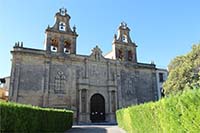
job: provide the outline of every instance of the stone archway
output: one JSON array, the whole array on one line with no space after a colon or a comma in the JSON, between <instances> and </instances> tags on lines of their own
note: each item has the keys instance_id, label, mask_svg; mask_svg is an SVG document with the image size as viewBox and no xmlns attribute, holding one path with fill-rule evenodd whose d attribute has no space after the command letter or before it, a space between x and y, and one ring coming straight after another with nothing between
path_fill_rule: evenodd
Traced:
<instances>
[{"instance_id":1,"label":"stone archway","mask_svg":"<svg viewBox=\"0 0 200 133\"><path fill-rule=\"evenodd\" d=\"M91 122L104 122L105 120L105 101L104 97L100 94L95 94L91 97L90 102L90 118Z\"/></svg>"}]
</instances>

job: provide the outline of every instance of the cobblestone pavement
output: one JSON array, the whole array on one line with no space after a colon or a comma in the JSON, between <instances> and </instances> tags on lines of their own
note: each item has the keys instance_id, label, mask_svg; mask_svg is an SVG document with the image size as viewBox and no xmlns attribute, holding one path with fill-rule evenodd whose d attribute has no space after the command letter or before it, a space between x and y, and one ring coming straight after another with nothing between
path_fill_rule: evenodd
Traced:
<instances>
[{"instance_id":1,"label":"cobblestone pavement","mask_svg":"<svg viewBox=\"0 0 200 133\"><path fill-rule=\"evenodd\" d=\"M75 125L77 126L73 126L72 129L69 130L64 133L127 133L122 129L120 128L116 125Z\"/></svg>"}]
</instances>

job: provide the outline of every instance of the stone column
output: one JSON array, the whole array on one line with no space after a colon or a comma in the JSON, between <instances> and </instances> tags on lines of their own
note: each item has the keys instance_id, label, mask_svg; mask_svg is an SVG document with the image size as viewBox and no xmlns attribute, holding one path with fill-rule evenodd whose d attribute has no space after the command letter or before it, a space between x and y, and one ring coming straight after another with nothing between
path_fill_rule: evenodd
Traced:
<instances>
[{"instance_id":1,"label":"stone column","mask_svg":"<svg viewBox=\"0 0 200 133\"><path fill-rule=\"evenodd\" d=\"M86 113L88 113L89 112L88 107L88 90L86 88L86 102L85 100L86 104Z\"/></svg>"},{"instance_id":2,"label":"stone column","mask_svg":"<svg viewBox=\"0 0 200 133\"><path fill-rule=\"evenodd\" d=\"M73 40L71 46L72 44L72 48L71 51L72 49L72 54L76 54L76 37L73 37Z\"/></svg>"},{"instance_id":3,"label":"stone column","mask_svg":"<svg viewBox=\"0 0 200 133\"><path fill-rule=\"evenodd\" d=\"M118 105L117 96L117 92L115 90L115 112L117 109L117 103Z\"/></svg>"},{"instance_id":4,"label":"stone column","mask_svg":"<svg viewBox=\"0 0 200 133\"><path fill-rule=\"evenodd\" d=\"M126 49L128 48L124 49L124 57L125 61L128 61L128 49Z\"/></svg>"},{"instance_id":5,"label":"stone column","mask_svg":"<svg viewBox=\"0 0 200 133\"><path fill-rule=\"evenodd\" d=\"M43 102L43 107L48 107L49 105L49 96L50 82L50 64L51 64L49 59L47 59L44 63L45 70L44 81L44 87Z\"/></svg>"},{"instance_id":6,"label":"stone column","mask_svg":"<svg viewBox=\"0 0 200 133\"><path fill-rule=\"evenodd\" d=\"M79 89L79 113L83 112L82 111L82 107L81 102L82 104L81 99L81 89Z\"/></svg>"},{"instance_id":7,"label":"stone column","mask_svg":"<svg viewBox=\"0 0 200 133\"><path fill-rule=\"evenodd\" d=\"M135 60L133 60L136 64L137 62L137 54L136 47L134 47L134 52L133 50L134 55L133 59Z\"/></svg>"},{"instance_id":8,"label":"stone column","mask_svg":"<svg viewBox=\"0 0 200 133\"><path fill-rule=\"evenodd\" d=\"M90 100L88 94L88 89L86 89L86 122L89 123L91 122L90 117L90 107L89 109L90 106L89 105L90 101L89 103Z\"/></svg>"},{"instance_id":9,"label":"stone column","mask_svg":"<svg viewBox=\"0 0 200 133\"><path fill-rule=\"evenodd\" d=\"M59 42L57 52L62 55L64 52L64 40L63 36L61 36Z\"/></svg>"},{"instance_id":10,"label":"stone column","mask_svg":"<svg viewBox=\"0 0 200 133\"><path fill-rule=\"evenodd\" d=\"M51 38L49 36L46 41L46 45L45 43L46 47L46 52L49 53L51 52Z\"/></svg>"},{"instance_id":11,"label":"stone column","mask_svg":"<svg viewBox=\"0 0 200 133\"><path fill-rule=\"evenodd\" d=\"M107 65L107 77L108 81L111 80L111 75L110 66L110 62L108 60Z\"/></svg>"},{"instance_id":12,"label":"stone column","mask_svg":"<svg viewBox=\"0 0 200 133\"><path fill-rule=\"evenodd\" d=\"M122 108L122 99L121 86L121 77L119 65L119 62L116 63L116 68L117 76L116 83L117 95L118 103L117 104L119 105L116 105L118 110L118 108Z\"/></svg>"},{"instance_id":13,"label":"stone column","mask_svg":"<svg viewBox=\"0 0 200 133\"><path fill-rule=\"evenodd\" d=\"M89 104L88 99L88 90L87 89L83 87L83 89L80 89L79 94L79 103L80 101L79 105L80 109L79 121L84 122L90 122L89 114L91 113L89 113L88 102Z\"/></svg>"},{"instance_id":14,"label":"stone column","mask_svg":"<svg viewBox=\"0 0 200 133\"><path fill-rule=\"evenodd\" d=\"M112 113L112 97L111 92L113 91L109 90L109 113Z\"/></svg>"},{"instance_id":15,"label":"stone column","mask_svg":"<svg viewBox=\"0 0 200 133\"><path fill-rule=\"evenodd\" d=\"M109 121L111 122L115 122L116 121L115 114L117 103L116 94L116 90L115 92L114 88L113 88L109 90ZM113 107L114 105L114 109Z\"/></svg>"},{"instance_id":16,"label":"stone column","mask_svg":"<svg viewBox=\"0 0 200 133\"><path fill-rule=\"evenodd\" d=\"M88 61L85 57L84 63L85 67L85 77L87 80L88 76Z\"/></svg>"}]
</instances>

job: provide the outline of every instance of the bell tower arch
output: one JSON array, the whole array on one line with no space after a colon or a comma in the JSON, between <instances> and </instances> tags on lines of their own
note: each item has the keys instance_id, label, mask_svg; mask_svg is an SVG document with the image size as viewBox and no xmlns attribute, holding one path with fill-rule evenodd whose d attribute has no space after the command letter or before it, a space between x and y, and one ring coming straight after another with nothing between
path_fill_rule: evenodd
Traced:
<instances>
[{"instance_id":1,"label":"bell tower arch","mask_svg":"<svg viewBox=\"0 0 200 133\"><path fill-rule=\"evenodd\" d=\"M119 27L118 30L118 34L116 35L115 33L113 43L114 58L120 60L125 61L129 61L135 63L137 63L136 48L137 47L135 43L133 42L132 41L130 37L130 33L129 35L130 30L125 22L122 22Z\"/></svg>"},{"instance_id":2,"label":"bell tower arch","mask_svg":"<svg viewBox=\"0 0 200 133\"><path fill-rule=\"evenodd\" d=\"M76 40L78 36L77 32L76 34L76 29L75 25L71 30L70 24L69 22L71 17L67 14L67 10L65 8L61 8L55 15L55 22L53 26L51 28L49 25L45 31L46 37L45 41L45 45L47 53L56 52L62 54L76 54Z\"/></svg>"}]
</instances>

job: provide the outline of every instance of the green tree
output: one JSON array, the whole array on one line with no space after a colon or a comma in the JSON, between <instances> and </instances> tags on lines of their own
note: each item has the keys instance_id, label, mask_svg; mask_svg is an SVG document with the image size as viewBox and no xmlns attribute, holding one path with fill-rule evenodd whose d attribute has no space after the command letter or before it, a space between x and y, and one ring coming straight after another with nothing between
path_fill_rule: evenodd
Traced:
<instances>
[{"instance_id":1,"label":"green tree","mask_svg":"<svg viewBox=\"0 0 200 133\"><path fill-rule=\"evenodd\" d=\"M193 89L199 87L200 83L200 44L198 44L192 46L192 50L188 53L186 55L178 56L172 60L168 66L169 72L168 78L164 84L163 83L164 92L165 90L165 95L176 94L177 92L181 92L186 89Z\"/></svg>"}]
</instances>

